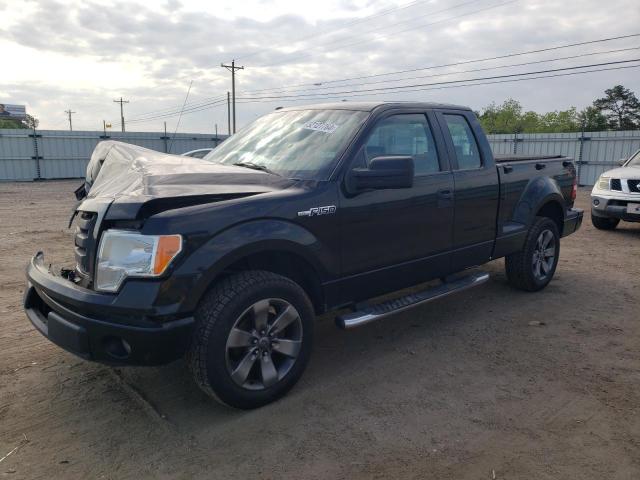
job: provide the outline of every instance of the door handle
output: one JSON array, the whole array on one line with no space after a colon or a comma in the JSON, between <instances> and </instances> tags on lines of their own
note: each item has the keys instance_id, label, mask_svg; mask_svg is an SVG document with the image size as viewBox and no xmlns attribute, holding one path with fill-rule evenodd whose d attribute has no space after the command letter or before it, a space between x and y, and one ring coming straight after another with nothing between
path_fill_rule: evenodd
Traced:
<instances>
[{"instance_id":1,"label":"door handle","mask_svg":"<svg viewBox=\"0 0 640 480\"><path fill-rule=\"evenodd\" d=\"M502 167L505 174L507 174L513 171L513 167L510 165L503 165Z\"/></svg>"},{"instance_id":2,"label":"door handle","mask_svg":"<svg viewBox=\"0 0 640 480\"><path fill-rule=\"evenodd\" d=\"M443 189L445 190L440 190L437 192L439 199L450 199L454 196L453 195L452 191L448 189Z\"/></svg>"},{"instance_id":3,"label":"door handle","mask_svg":"<svg viewBox=\"0 0 640 480\"><path fill-rule=\"evenodd\" d=\"M437 191L437 208L447 208L452 206L453 192L451 189L443 189Z\"/></svg>"},{"instance_id":4,"label":"door handle","mask_svg":"<svg viewBox=\"0 0 640 480\"><path fill-rule=\"evenodd\" d=\"M546 164L542 163L536 163L535 167L537 171L538 170L542 170L542 169L546 168Z\"/></svg>"}]
</instances>

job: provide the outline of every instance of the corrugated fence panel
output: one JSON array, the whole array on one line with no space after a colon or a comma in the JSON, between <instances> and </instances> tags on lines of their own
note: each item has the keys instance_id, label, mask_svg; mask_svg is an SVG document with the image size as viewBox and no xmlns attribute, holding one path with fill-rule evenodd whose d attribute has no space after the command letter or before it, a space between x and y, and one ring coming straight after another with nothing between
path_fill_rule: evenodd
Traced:
<instances>
[{"instance_id":1,"label":"corrugated fence panel","mask_svg":"<svg viewBox=\"0 0 640 480\"><path fill-rule=\"evenodd\" d=\"M569 133L564 134L537 134L519 135L518 138L517 154L540 155L546 155L551 153L566 156L577 161L579 156L579 134Z\"/></svg>"},{"instance_id":2,"label":"corrugated fence panel","mask_svg":"<svg viewBox=\"0 0 640 480\"><path fill-rule=\"evenodd\" d=\"M0 131L0 180L31 180L37 177L37 161L32 158L34 155L34 143L33 138L28 136L33 132L23 129L5 129Z\"/></svg>"},{"instance_id":3,"label":"corrugated fence panel","mask_svg":"<svg viewBox=\"0 0 640 480\"><path fill-rule=\"evenodd\" d=\"M563 155L573 159L577 164L580 185L593 185L601 174L605 171L617 167L620 160L627 158L640 149L640 131L606 131L602 132L585 132L584 136L580 132L545 134L528 134L508 135L502 134L488 135L490 144L495 154L508 154L514 152L514 144L516 154L547 155Z\"/></svg>"},{"instance_id":4,"label":"corrugated fence panel","mask_svg":"<svg viewBox=\"0 0 640 480\"><path fill-rule=\"evenodd\" d=\"M35 135L32 130L20 129L16 130L2 129L0 133L0 180L24 180L84 177L87 164L94 149L98 142L108 139L126 142L162 152L167 151L178 154L197 149L216 147L227 135L216 136L207 134L180 133L175 135L155 132L114 132L82 131L36 130Z\"/></svg>"},{"instance_id":5,"label":"corrugated fence panel","mask_svg":"<svg viewBox=\"0 0 640 480\"><path fill-rule=\"evenodd\" d=\"M508 134L496 134L494 135L489 135L488 137L490 145L495 155L509 154L513 154L513 147L514 135Z\"/></svg>"}]
</instances>

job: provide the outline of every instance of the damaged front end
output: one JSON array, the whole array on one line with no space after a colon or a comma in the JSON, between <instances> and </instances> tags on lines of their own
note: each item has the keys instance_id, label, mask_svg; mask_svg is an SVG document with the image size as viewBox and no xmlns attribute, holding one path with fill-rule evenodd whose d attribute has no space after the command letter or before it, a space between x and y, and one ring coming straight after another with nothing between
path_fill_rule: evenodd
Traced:
<instances>
[{"instance_id":1,"label":"damaged front end","mask_svg":"<svg viewBox=\"0 0 640 480\"><path fill-rule=\"evenodd\" d=\"M84 185L75 191L77 201L71 220L75 224L73 240L75 267L61 269L46 265L42 251L35 255L27 267L27 287L24 299L25 312L34 326L54 343L84 358L111 364L151 365L166 363L182 356L189 342L193 322L192 313L184 304L194 274L180 275L174 259L181 253L190 231L145 232L145 225L153 215L198 205L218 203L286 188L292 181L275 175L233 166L224 166L202 160L165 154L109 140L98 145L89 164ZM102 289L98 283L98 265L103 273ZM197 241L186 247L197 248Z\"/></svg>"}]
</instances>

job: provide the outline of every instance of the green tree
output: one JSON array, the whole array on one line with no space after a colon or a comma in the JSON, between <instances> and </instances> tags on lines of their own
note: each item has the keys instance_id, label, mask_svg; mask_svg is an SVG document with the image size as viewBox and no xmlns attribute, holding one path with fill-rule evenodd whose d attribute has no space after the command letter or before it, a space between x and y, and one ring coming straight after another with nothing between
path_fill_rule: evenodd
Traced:
<instances>
[{"instance_id":1,"label":"green tree","mask_svg":"<svg viewBox=\"0 0 640 480\"><path fill-rule=\"evenodd\" d=\"M39 124L39 120L32 116L28 114L27 113L25 118L22 122L26 127L27 128L33 129L37 128Z\"/></svg>"},{"instance_id":2,"label":"green tree","mask_svg":"<svg viewBox=\"0 0 640 480\"><path fill-rule=\"evenodd\" d=\"M590 106L578 113L578 121L581 127L587 132L596 131L602 131L607 130L608 126L607 118L605 117L597 107Z\"/></svg>"},{"instance_id":3,"label":"green tree","mask_svg":"<svg viewBox=\"0 0 640 480\"><path fill-rule=\"evenodd\" d=\"M632 91L620 85L617 85L612 88L605 90L605 96L594 101L593 106L597 108L606 118L610 128L618 130L630 130L640 128L640 102Z\"/></svg>"},{"instance_id":4,"label":"green tree","mask_svg":"<svg viewBox=\"0 0 640 480\"><path fill-rule=\"evenodd\" d=\"M521 131L522 127L521 123L522 111L522 107L520 103L513 99L508 99L499 106L493 103L486 107L479 117L480 122L486 132L490 134L507 133L512 133Z\"/></svg>"},{"instance_id":5,"label":"green tree","mask_svg":"<svg viewBox=\"0 0 640 480\"><path fill-rule=\"evenodd\" d=\"M0 119L0 129L22 129L27 128L23 123L16 119Z\"/></svg>"},{"instance_id":6,"label":"green tree","mask_svg":"<svg viewBox=\"0 0 640 480\"><path fill-rule=\"evenodd\" d=\"M580 126L576 109L575 107L571 107L569 110L548 112L539 117L539 123L536 130L541 133L556 133L580 131Z\"/></svg>"}]
</instances>

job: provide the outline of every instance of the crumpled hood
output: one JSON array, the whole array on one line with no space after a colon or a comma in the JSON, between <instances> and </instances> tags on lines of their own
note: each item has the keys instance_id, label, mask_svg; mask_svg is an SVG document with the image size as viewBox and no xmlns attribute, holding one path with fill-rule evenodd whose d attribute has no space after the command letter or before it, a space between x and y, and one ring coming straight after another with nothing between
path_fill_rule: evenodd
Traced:
<instances>
[{"instance_id":1,"label":"crumpled hood","mask_svg":"<svg viewBox=\"0 0 640 480\"><path fill-rule=\"evenodd\" d=\"M88 164L85 188L88 192L85 203L111 203L109 210L109 218L133 219L137 217L144 205L161 199L165 205L173 207L218 201L280 190L291 185L294 181L270 174L242 167L221 165L200 159L162 153L137 146L115 141L103 141L97 145ZM168 199L176 199L167 203Z\"/></svg>"}]
</instances>

